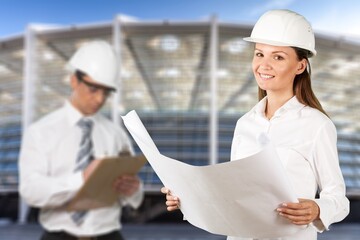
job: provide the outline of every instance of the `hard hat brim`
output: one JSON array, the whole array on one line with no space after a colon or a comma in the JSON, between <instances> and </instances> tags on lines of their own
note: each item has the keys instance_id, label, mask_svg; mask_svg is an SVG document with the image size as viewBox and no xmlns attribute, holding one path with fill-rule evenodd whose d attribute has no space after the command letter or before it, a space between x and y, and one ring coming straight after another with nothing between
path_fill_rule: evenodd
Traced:
<instances>
[{"instance_id":1,"label":"hard hat brim","mask_svg":"<svg viewBox=\"0 0 360 240\"><path fill-rule=\"evenodd\" d=\"M293 45L289 44L283 42L275 41L264 39L250 37L246 37L242 40L249 42L265 44L275 46L279 46L294 47ZM310 49L307 47L303 46L296 46L296 47L304 49L309 51L309 57L316 56L317 53L315 49Z\"/></svg>"},{"instance_id":2,"label":"hard hat brim","mask_svg":"<svg viewBox=\"0 0 360 240\"><path fill-rule=\"evenodd\" d=\"M101 82L97 81L95 80L97 79L93 79L95 83L101 87L106 88L107 88L112 91L115 92L117 91L117 87L115 85L105 84ZM81 69L77 69L72 66L68 63L69 64L66 64L64 68L68 74L69 74L68 79L70 79L70 75L74 74L76 70L79 70L83 72ZM90 75L85 72L84 73L92 78ZM70 83L70 80L69 81Z\"/></svg>"}]
</instances>

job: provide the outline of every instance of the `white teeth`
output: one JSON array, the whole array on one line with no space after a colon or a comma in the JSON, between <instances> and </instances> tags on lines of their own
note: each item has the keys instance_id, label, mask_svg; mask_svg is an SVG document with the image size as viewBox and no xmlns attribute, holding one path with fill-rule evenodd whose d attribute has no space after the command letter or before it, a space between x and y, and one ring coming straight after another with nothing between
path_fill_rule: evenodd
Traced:
<instances>
[{"instance_id":1,"label":"white teeth","mask_svg":"<svg viewBox=\"0 0 360 240\"><path fill-rule=\"evenodd\" d=\"M272 75L260 74L261 79L262 78L264 78L269 79L274 77Z\"/></svg>"}]
</instances>

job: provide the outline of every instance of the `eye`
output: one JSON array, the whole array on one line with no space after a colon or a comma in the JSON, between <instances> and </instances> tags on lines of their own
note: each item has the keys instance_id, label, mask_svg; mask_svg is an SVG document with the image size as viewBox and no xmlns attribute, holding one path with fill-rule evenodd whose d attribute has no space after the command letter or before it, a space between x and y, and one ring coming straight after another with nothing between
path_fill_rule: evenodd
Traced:
<instances>
[{"instance_id":1,"label":"eye","mask_svg":"<svg viewBox=\"0 0 360 240\"><path fill-rule=\"evenodd\" d=\"M254 56L255 55L257 57L263 57L263 54L260 52L255 52Z\"/></svg>"},{"instance_id":2,"label":"eye","mask_svg":"<svg viewBox=\"0 0 360 240\"><path fill-rule=\"evenodd\" d=\"M105 96L107 97L111 95L111 90L103 90L104 97Z\"/></svg>"},{"instance_id":3,"label":"eye","mask_svg":"<svg viewBox=\"0 0 360 240\"><path fill-rule=\"evenodd\" d=\"M282 60L285 58L279 55L275 55L274 58L276 60Z\"/></svg>"},{"instance_id":4,"label":"eye","mask_svg":"<svg viewBox=\"0 0 360 240\"><path fill-rule=\"evenodd\" d=\"M98 88L94 86L89 86L89 89L91 93L96 93L98 90Z\"/></svg>"}]
</instances>

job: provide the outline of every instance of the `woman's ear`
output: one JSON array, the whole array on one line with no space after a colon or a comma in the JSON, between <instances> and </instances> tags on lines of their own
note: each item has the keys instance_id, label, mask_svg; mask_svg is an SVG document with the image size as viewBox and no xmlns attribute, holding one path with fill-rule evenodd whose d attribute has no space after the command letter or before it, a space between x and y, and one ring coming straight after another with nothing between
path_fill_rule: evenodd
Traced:
<instances>
[{"instance_id":1,"label":"woman's ear","mask_svg":"<svg viewBox=\"0 0 360 240\"><path fill-rule=\"evenodd\" d=\"M301 59L303 60L299 61L298 66L296 73L298 75L303 73L306 69L307 65L307 60L305 59Z\"/></svg>"}]
</instances>

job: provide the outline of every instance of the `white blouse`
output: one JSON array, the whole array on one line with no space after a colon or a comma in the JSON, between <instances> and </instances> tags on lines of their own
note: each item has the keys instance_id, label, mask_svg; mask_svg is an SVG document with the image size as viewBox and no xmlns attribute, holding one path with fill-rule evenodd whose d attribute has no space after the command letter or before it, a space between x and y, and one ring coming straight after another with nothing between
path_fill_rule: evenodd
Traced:
<instances>
[{"instance_id":1,"label":"white blouse","mask_svg":"<svg viewBox=\"0 0 360 240\"><path fill-rule=\"evenodd\" d=\"M261 149L261 144L257 138L265 133L275 146L293 187L298 198L313 199L318 205L320 209L320 220L315 221L303 230L292 236L278 238L278 240L312 240L317 239L317 232L321 232L329 229L330 224L343 220L349 214L349 202L345 195L345 185L339 164L336 141L337 141L337 135L335 126L329 118L318 110L304 105L299 102L295 96L275 112L274 116L269 121L265 116L264 112L267 99L265 97L250 111L238 120L235 130L232 145L231 156L231 160L236 160L255 153ZM228 237L228 240L249 240L253 238ZM319 194L319 198L315 199L317 191Z\"/></svg>"}]
</instances>

